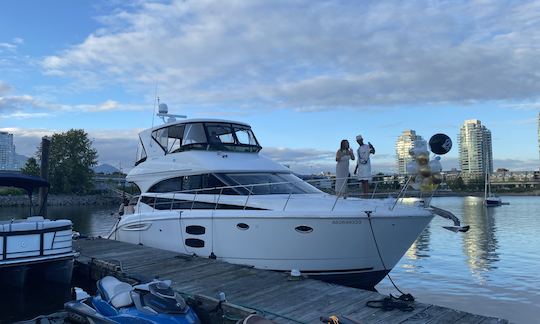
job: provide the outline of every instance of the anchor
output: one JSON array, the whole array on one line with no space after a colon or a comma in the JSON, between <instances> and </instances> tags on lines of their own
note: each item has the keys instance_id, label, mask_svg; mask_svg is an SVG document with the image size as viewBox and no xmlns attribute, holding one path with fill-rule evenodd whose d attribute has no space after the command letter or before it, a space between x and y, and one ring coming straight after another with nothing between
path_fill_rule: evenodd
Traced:
<instances>
[{"instance_id":1,"label":"anchor","mask_svg":"<svg viewBox=\"0 0 540 324\"><path fill-rule=\"evenodd\" d=\"M434 214L453 221L454 222L454 226L444 226L442 227L446 229L455 232L466 232L470 229L470 225L461 226L460 220L453 214L452 213L448 211L431 205L430 208Z\"/></svg>"}]
</instances>

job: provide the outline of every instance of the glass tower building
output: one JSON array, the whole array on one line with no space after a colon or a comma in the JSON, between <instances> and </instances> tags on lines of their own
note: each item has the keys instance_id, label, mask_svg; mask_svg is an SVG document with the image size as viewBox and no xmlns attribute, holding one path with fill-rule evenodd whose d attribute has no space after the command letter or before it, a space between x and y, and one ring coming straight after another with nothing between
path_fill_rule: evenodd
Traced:
<instances>
[{"instance_id":1,"label":"glass tower building","mask_svg":"<svg viewBox=\"0 0 540 324\"><path fill-rule=\"evenodd\" d=\"M17 161L16 160L15 147L13 143L13 135L6 132L0 132L0 170L14 170L18 169Z\"/></svg>"},{"instance_id":2,"label":"glass tower building","mask_svg":"<svg viewBox=\"0 0 540 324\"><path fill-rule=\"evenodd\" d=\"M459 161L463 180L466 181L477 178L483 178L486 173L492 174L493 170L492 140L491 133L486 127L482 125L480 120L473 119L465 121L460 130L459 139Z\"/></svg>"},{"instance_id":3,"label":"glass tower building","mask_svg":"<svg viewBox=\"0 0 540 324\"><path fill-rule=\"evenodd\" d=\"M396 162L397 170L398 174L406 174L406 167L407 163L413 160L412 156L409 153L410 149L414 148L415 146L420 144L421 142L425 143L425 140L421 136L417 135L414 130L404 130L398 138L396 142Z\"/></svg>"}]
</instances>

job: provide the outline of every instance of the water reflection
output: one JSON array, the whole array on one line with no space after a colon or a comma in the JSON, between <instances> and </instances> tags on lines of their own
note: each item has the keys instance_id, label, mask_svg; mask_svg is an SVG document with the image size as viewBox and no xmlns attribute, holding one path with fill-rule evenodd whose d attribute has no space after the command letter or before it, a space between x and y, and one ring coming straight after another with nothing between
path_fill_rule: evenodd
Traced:
<instances>
[{"instance_id":1,"label":"water reflection","mask_svg":"<svg viewBox=\"0 0 540 324\"><path fill-rule=\"evenodd\" d=\"M428 225L425 229L411 246L406 253L406 257L410 259L416 260L422 258L430 258L430 247L431 225Z\"/></svg>"},{"instance_id":2,"label":"water reflection","mask_svg":"<svg viewBox=\"0 0 540 324\"><path fill-rule=\"evenodd\" d=\"M63 206L52 206L48 208L48 218L55 220L56 219L70 219L73 223L74 230L89 236L103 236L107 234L115 223L117 218L111 214L115 209L115 207L99 206L71 206L67 207ZM24 207L2 207L0 210L0 220L18 219L28 217L28 208Z\"/></svg>"},{"instance_id":3,"label":"water reflection","mask_svg":"<svg viewBox=\"0 0 540 324\"><path fill-rule=\"evenodd\" d=\"M461 216L463 223L471 226L470 230L463 237L463 251L467 258L468 267L475 277L483 281L486 280L486 272L496 268L495 263L499 261L499 254L497 253L498 245L498 241L495 235L497 229L494 216L496 212L497 207L488 208L484 206L481 198L475 197L466 197L463 200Z\"/></svg>"},{"instance_id":4,"label":"water reflection","mask_svg":"<svg viewBox=\"0 0 540 324\"><path fill-rule=\"evenodd\" d=\"M19 320L28 320L44 314L49 314L52 312L63 309L63 304L67 301L71 300L71 289L70 285L60 285L56 283L46 283L34 284L27 288L0 289L0 323L4 322L9 323Z\"/></svg>"}]
</instances>

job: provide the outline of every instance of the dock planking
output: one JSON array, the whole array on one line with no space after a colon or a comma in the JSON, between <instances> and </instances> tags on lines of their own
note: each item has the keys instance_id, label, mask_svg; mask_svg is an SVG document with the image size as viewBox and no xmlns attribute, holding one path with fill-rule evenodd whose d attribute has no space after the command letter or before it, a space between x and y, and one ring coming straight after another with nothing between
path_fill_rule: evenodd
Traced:
<instances>
[{"instance_id":1,"label":"dock planking","mask_svg":"<svg viewBox=\"0 0 540 324\"><path fill-rule=\"evenodd\" d=\"M435 305L413 302L414 311L406 312L396 309L389 311L365 306L368 300L382 300L385 296L374 292L336 285L309 279L293 280L285 273L257 269L247 266L231 264L216 260L176 253L143 246L98 238L75 240L75 247L81 253L76 262L80 266L95 266L97 261L117 265L116 274L138 281L146 281L154 278L169 279L173 281L173 288L180 292L194 295L198 294L214 297L220 292L224 292L230 303L256 310L277 323L318 323L320 317L332 315L344 316L362 323L461 323L465 324L484 323L508 323L507 320L473 314Z\"/></svg>"}]
</instances>

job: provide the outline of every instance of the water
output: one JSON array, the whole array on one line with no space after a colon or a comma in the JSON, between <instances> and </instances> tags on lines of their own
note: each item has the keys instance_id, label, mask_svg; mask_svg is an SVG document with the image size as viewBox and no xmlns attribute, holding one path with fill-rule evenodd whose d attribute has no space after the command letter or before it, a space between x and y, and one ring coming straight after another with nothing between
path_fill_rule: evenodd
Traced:
<instances>
[{"instance_id":1,"label":"water","mask_svg":"<svg viewBox=\"0 0 540 324\"><path fill-rule=\"evenodd\" d=\"M440 226L451 225L449 221L436 217L411 247L401 261L391 272L391 276L401 290L413 294L418 301L449 307L482 315L506 318L516 323L532 323L540 316L540 197L513 196L501 198L510 205L486 208L482 204L482 199L474 197L454 197L434 198L431 204L452 212L472 228L466 233L454 233L444 229ZM397 294L390 281L386 279L376 287L379 292Z\"/></svg>"},{"instance_id":2,"label":"water","mask_svg":"<svg viewBox=\"0 0 540 324\"><path fill-rule=\"evenodd\" d=\"M454 197L434 198L431 204L452 212L472 228L466 233L454 233L442 228L452 223L437 216L411 247L401 261L391 272L392 278L402 291L411 293L418 301L453 308L478 314L505 318L517 323L530 323L540 316L540 220L540 197L515 196L502 198L511 205L485 209L480 198L468 197ZM49 212L50 219L67 218L73 221L75 230L88 235L105 235L114 224L117 219L109 214L116 208L92 207L50 207ZM0 219L9 219L15 215L20 218L26 216L26 208L0 208ZM376 287L379 292L398 294L386 278ZM58 310L53 308L51 312Z\"/></svg>"}]
</instances>

